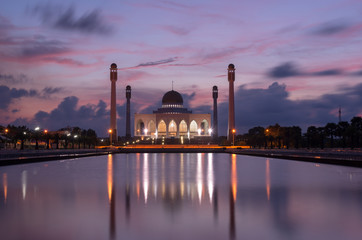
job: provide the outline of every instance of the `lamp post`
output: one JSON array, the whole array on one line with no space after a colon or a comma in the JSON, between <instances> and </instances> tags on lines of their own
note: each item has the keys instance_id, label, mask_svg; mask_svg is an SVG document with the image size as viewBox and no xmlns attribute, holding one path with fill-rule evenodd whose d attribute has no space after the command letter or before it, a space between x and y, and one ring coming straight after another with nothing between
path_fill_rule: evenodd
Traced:
<instances>
[{"instance_id":1,"label":"lamp post","mask_svg":"<svg viewBox=\"0 0 362 240\"><path fill-rule=\"evenodd\" d=\"M212 133L212 129L210 127L208 130L208 131L210 137Z\"/></svg>"},{"instance_id":2,"label":"lamp post","mask_svg":"<svg viewBox=\"0 0 362 240\"><path fill-rule=\"evenodd\" d=\"M6 134L5 143L5 150L7 147L7 135L9 131L8 129L5 129L5 136Z\"/></svg>"},{"instance_id":3,"label":"lamp post","mask_svg":"<svg viewBox=\"0 0 362 240\"><path fill-rule=\"evenodd\" d=\"M232 129L233 139L233 147L235 144L234 139L235 141L235 136L236 130L234 129Z\"/></svg>"},{"instance_id":4,"label":"lamp post","mask_svg":"<svg viewBox=\"0 0 362 240\"><path fill-rule=\"evenodd\" d=\"M110 129L108 130L109 136L109 140L111 146L112 144L112 129Z\"/></svg>"},{"instance_id":5,"label":"lamp post","mask_svg":"<svg viewBox=\"0 0 362 240\"><path fill-rule=\"evenodd\" d=\"M24 143L26 136L27 132L25 131L24 130L23 135L21 141L21 148L19 149L23 150L24 148Z\"/></svg>"},{"instance_id":6,"label":"lamp post","mask_svg":"<svg viewBox=\"0 0 362 240\"><path fill-rule=\"evenodd\" d=\"M35 130L35 136L36 144L35 149L38 150L39 149L38 142L38 132L40 129L40 127L37 127L33 130Z\"/></svg>"},{"instance_id":7,"label":"lamp post","mask_svg":"<svg viewBox=\"0 0 362 240\"><path fill-rule=\"evenodd\" d=\"M49 148L50 139L48 135L48 131L46 128L44 131L45 136L46 134L47 145L46 149L50 149Z\"/></svg>"}]
</instances>

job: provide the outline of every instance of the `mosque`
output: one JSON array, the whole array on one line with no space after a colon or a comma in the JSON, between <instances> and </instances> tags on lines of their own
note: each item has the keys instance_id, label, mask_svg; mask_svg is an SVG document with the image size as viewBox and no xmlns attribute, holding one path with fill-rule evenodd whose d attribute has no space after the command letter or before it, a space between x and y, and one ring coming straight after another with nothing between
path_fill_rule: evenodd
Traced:
<instances>
[{"instance_id":1,"label":"mosque","mask_svg":"<svg viewBox=\"0 0 362 240\"><path fill-rule=\"evenodd\" d=\"M217 102L218 94L218 90L217 86L213 86L212 90L213 106L213 125L211 125L211 114L195 114L183 106L183 98L179 92L172 90L165 93L162 99L162 106L156 110L151 114L140 114L136 113L134 116L134 137L150 137L154 139L163 138L180 138L182 143L184 139L212 137L215 141L218 137ZM110 144L116 144L118 140L116 118L116 89L117 73L118 69L116 64L112 62L110 69L111 93L110 130L109 128ZM228 68L229 96L228 130L226 139L234 141L235 133L234 89L235 73L235 68L234 64L229 64ZM126 138L131 139L130 118L130 109L131 87L127 85L126 90L127 107L126 120Z\"/></svg>"},{"instance_id":2,"label":"mosque","mask_svg":"<svg viewBox=\"0 0 362 240\"><path fill-rule=\"evenodd\" d=\"M212 132L211 125L211 114L195 114L183 106L183 98L179 92L172 90L165 93L162 99L162 107L156 110L151 114L134 114L134 136L148 136L152 138L173 138L188 139L196 137L206 137L211 136Z\"/></svg>"}]
</instances>

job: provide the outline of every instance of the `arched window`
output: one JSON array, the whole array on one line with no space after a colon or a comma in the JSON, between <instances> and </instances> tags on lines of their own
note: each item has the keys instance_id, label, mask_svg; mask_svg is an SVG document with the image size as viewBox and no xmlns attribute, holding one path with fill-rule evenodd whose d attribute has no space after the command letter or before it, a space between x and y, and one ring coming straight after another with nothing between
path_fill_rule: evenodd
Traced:
<instances>
[{"instance_id":1,"label":"arched window","mask_svg":"<svg viewBox=\"0 0 362 240\"><path fill-rule=\"evenodd\" d=\"M208 135L208 132L209 126L208 122L205 118L201 123L200 130L201 128L201 135Z\"/></svg>"},{"instance_id":2,"label":"arched window","mask_svg":"<svg viewBox=\"0 0 362 240\"><path fill-rule=\"evenodd\" d=\"M164 121L162 120L161 120L158 125L158 134L159 136L166 135L166 125Z\"/></svg>"},{"instance_id":3,"label":"arched window","mask_svg":"<svg viewBox=\"0 0 362 240\"><path fill-rule=\"evenodd\" d=\"M173 119L169 124L168 130L169 134L169 136L176 136L177 132L177 126L175 121Z\"/></svg>"},{"instance_id":4,"label":"arched window","mask_svg":"<svg viewBox=\"0 0 362 240\"><path fill-rule=\"evenodd\" d=\"M190 124L190 133L197 133L197 124L195 120L193 120Z\"/></svg>"},{"instance_id":5,"label":"arched window","mask_svg":"<svg viewBox=\"0 0 362 240\"><path fill-rule=\"evenodd\" d=\"M187 125L185 121L183 120L182 120L179 125L179 129L180 135L186 135L187 133Z\"/></svg>"},{"instance_id":6,"label":"arched window","mask_svg":"<svg viewBox=\"0 0 362 240\"><path fill-rule=\"evenodd\" d=\"M153 120L151 120L148 124L148 132L150 135L155 134L156 128L155 124Z\"/></svg>"},{"instance_id":7,"label":"arched window","mask_svg":"<svg viewBox=\"0 0 362 240\"><path fill-rule=\"evenodd\" d=\"M137 130L136 135L144 135L144 131L145 125L143 121L141 120L140 119L137 123L136 130L136 132Z\"/></svg>"}]
</instances>

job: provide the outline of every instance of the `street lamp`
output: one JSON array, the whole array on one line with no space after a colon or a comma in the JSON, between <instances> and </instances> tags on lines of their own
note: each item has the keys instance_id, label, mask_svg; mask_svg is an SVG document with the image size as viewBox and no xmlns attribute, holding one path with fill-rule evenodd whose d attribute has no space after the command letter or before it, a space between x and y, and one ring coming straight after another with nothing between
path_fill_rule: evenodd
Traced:
<instances>
[{"instance_id":1,"label":"street lamp","mask_svg":"<svg viewBox=\"0 0 362 240\"><path fill-rule=\"evenodd\" d=\"M233 147L235 144L234 139L235 141L235 136L236 130L234 129L232 129L233 137Z\"/></svg>"},{"instance_id":2,"label":"street lamp","mask_svg":"<svg viewBox=\"0 0 362 240\"><path fill-rule=\"evenodd\" d=\"M112 145L112 129L110 129L108 130L109 134L109 137L110 145Z\"/></svg>"},{"instance_id":3,"label":"street lamp","mask_svg":"<svg viewBox=\"0 0 362 240\"><path fill-rule=\"evenodd\" d=\"M48 131L46 128L44 131L45 136L46 134L47 145L46 149L49 149L50 138L49 137L47 133L48 133Z\"/></svg>"},{"instance_id":4,"label":"street lamp","mask_svg":"<svg viewBox=\"0 0 362 240\"><path fill-rule=\"evenodd\" d=\"M39 149L38 142L38 132L40 129L40 127L38 126L36 127L35 127L34 131L35 129L35 136L36 144L35 149L38 150Z\"/></svg>"}]
</instances>

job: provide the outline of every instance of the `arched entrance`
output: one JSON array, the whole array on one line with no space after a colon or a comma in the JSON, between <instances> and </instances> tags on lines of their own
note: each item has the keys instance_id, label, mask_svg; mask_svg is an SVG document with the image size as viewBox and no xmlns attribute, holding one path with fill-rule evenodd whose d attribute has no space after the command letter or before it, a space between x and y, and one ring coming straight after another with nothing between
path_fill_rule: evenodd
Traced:
<instances>
[{"instance_id":1,"label":"arched entrance","mask_svg":"<svg viewBox=\"0 0 362 240\"><path fill-rule=\"evenodd\" d=\"M161 120L158 125L158 136L166 136L166 123L162 120Z\"/></svg>"},{"instance_id":2,"label":"arched entrance","mask_svg":"<svg viewBox=\"0 0 362 240\"><path fill-rule=\"evenodd\" d=\"M136 131L137 135L144 135L145 124L144 123L142 120L140 120L137 122Z\"/></svg>"},{"instance_id":3,"label":"arched entrance","mask_svg":"<svg viewBox=\"0 0 362 240\"><path fill-rule=\"evenodd\" d=\"M205 119L201 122L200 127L201 131L201 135L208 135L208 131L209 127L208 121Z\"/></svg>"},{"instance_id":4,"label":"arched entrance","mask_svg":"<svg viewBox=\"0 0 362 240\"><path fill-rule=\"evenodd\" d=\"M169 137L176 137L177 135L177 125L175 121L173 120L171 120L170 124L169 122L168 133Z\"/></svg>"},{"instance_id":5,"label":"arched entrance","mask_svg":"<svg viewBox=\"0 0 362 240\"><path fill-rule=\"evenodd\" d=\"M148 134L152 136L154 136L156 131L156 127L154 122L152 119L148 124Z\"/></svg>"},{"instance_id":6,"label":"arched entrance","mask_svg":"<svg viewBox=\"0 0 362 240\"><path fill-rule=\"evenodd\" d=\"M183 120L182 120L179 125L179 136L187 136L187 130L188 130L186 122Z\"/></svg>"}]
</instances>

